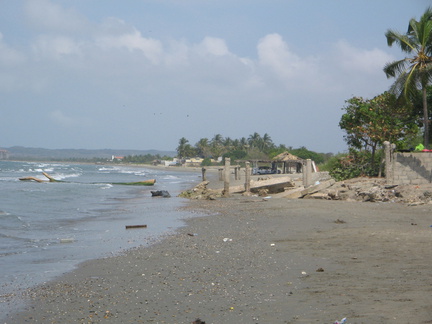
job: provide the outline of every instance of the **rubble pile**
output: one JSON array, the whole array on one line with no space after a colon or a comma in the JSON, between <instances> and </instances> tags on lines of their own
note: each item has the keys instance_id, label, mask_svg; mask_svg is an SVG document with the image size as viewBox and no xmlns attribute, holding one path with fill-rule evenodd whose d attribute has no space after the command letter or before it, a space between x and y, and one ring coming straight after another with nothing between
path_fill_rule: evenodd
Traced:
<instances>
[{"instance_id":1,"label":"rubble pile","mask_svg":"<svg viewBox=\"0 0 432 324\"><path fill-rule=\"evenodd\" d=\"M432 203L432 187L428 186L408 185L386 185L384 178L357 178L339 182L336 182L332 185L324 189L316 191L311 190L311 192L303 197L305 199L312 198L317 199L340 200L354 201L373 202L400 202L414 205Z\"/></svg>"},{"instance_id":2,"label":"rubble pile","mask_svg":"<svg viewBox=\"0 0 432 324\"><path fill-rule=\"evenodd\" d=\"M432 204L432 184L426 185L392 185L386 184L384 178L371 178L361 177L338 182L332 179L321 182L317 181L315 185L305 188L301 186L286 188L285 192L279 193L270 193L268 189L262 188L247 193L243 192L242 195L255 195L261 197L272 195L275 197L281 197L295 199L318 199L348 201L373 202L384 202L405 203L409 205L413 205ZM208 189L209 181L203 181L192 189L182 192L179 197L191 199L210 200L214 200L223 196L223 189Z\"/></svg>"},{"instance_id":3,"label":"rubble pile","mask_svg":"<svg viewBox=\"0 0 432 324\"><path fill-rule=\"evenodd\" d=\"M208 189L207 187L209 183L209 181L203 181L196 186L192 189L184 191L179 194L179 197L191 199L216 200L214 199L221 197L222 195L222 191L220 190L216 190Z\"/></svg>"}]
</instances>

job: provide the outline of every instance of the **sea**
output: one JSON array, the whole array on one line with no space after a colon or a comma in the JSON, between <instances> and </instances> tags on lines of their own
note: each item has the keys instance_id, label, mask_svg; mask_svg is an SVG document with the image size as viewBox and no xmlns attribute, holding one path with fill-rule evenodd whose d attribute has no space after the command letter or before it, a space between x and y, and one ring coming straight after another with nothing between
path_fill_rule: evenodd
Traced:
<instances>
[{"instance_id":1,"label":"sea","mask_svg":"<svg viewBox=\"0 0 432 324\"><path fill-rule=\"evenodd\" d=\"M22 306L22 302L19 297L22 291L53 279L76 268L83 261L114 256L129 249L151 245L166 235L184 225L183 219L201 215L193 214L181 208L186 204L186 200L177 197L180 192L191 188L201 180L198 172L180 172L174 167L170 169L156 169L136 166L116 165L0 161L0 315ZM149 179L156 179L155 186L136 186L113 184L118 183L142 181ZM45 172L60 182L51 182L19 181L23 177L35 177L42 180L48 180L41 172ZM151 190L167 190L171 198L152 197ZM132 229L125 229L130 225L147 225L147 227Z\"/></svg>"}]
</instances>

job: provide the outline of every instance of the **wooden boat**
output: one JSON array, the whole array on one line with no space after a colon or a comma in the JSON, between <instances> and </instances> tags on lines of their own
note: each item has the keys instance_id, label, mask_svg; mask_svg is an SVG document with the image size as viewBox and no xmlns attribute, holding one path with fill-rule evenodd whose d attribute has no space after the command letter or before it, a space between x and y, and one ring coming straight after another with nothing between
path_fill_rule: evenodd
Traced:
<instances>
[{"instance_id":1,"label":"wooden boat","mask_svg":"<svg viewBox=\"0 0 432 324\"><path fill-rule=\"evenodd\" d=\"M148 180L133 182L124 182L112 183L108 183L106 184L118 185L122 185L143 186L151 186L155 184L156 183L156 179L148 179ZM44 182L68 182L66 181L56 180L46 173L42 172L44 176L48 178L48 180L42 180L32 176L28 177L19 178L19 180L24 181L33 181L41 183Z\"/></svg>"},{"instance_id":2,"label":"wooden boat","mask_svg":"<svg viewBox=\"0 0 432 324\"><path fill-rule=\"evenodd\" d=\"M141 186L151 186L155 184L156 180L154 179L150 179L148 180L141 181L135 182L128 182L112 183L110 184L117 185L124 185Z\"/></svg>"}]
</instances>

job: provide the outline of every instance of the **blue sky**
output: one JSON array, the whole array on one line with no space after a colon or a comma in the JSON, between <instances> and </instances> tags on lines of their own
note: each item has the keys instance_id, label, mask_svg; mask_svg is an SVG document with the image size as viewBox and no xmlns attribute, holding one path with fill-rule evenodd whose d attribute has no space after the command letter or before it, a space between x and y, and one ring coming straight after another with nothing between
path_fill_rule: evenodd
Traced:
<instances>
[{"instance_id":1,"label":"blue sky","mask_svg":"<svg viewBox=\"0 0 432 324\"><path fill-rule=\"evenodd\" d=\"M249 0L91 0L0 0L0 147L21 146L51 148L106 148L175 150L181 137L186 137L192 145L204 137L211 139L216 134L235 139L248 136L256 132L270 135L274 143L297 147L303 146L318 152L344 152L347 148L338 125L346 100L354 96L373 97L387 90L392 82L382 71L384 63L404 57L398 48L388 48L384 34L390 28L405 32L410 18L419 18L431 1L423 0L328 0L280 0L275 1Z\"/></svg>"}]
</instances>

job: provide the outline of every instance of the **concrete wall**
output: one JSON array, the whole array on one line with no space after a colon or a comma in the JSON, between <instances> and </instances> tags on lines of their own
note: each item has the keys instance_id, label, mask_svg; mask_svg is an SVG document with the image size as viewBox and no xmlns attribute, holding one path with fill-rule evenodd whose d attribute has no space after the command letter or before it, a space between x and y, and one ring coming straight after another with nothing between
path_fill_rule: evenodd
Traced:
<instances>
[{"instance_id":1,"label":"concrete wall","mask_svg":"<svg viewBox=\"0 0 432 324\"><path fill-rule=\"evenodd\" d=\"M432 182L432 152L411 152L409 153L393 153L393 184L427 184Z\"/></svg>"}]
</instances>

